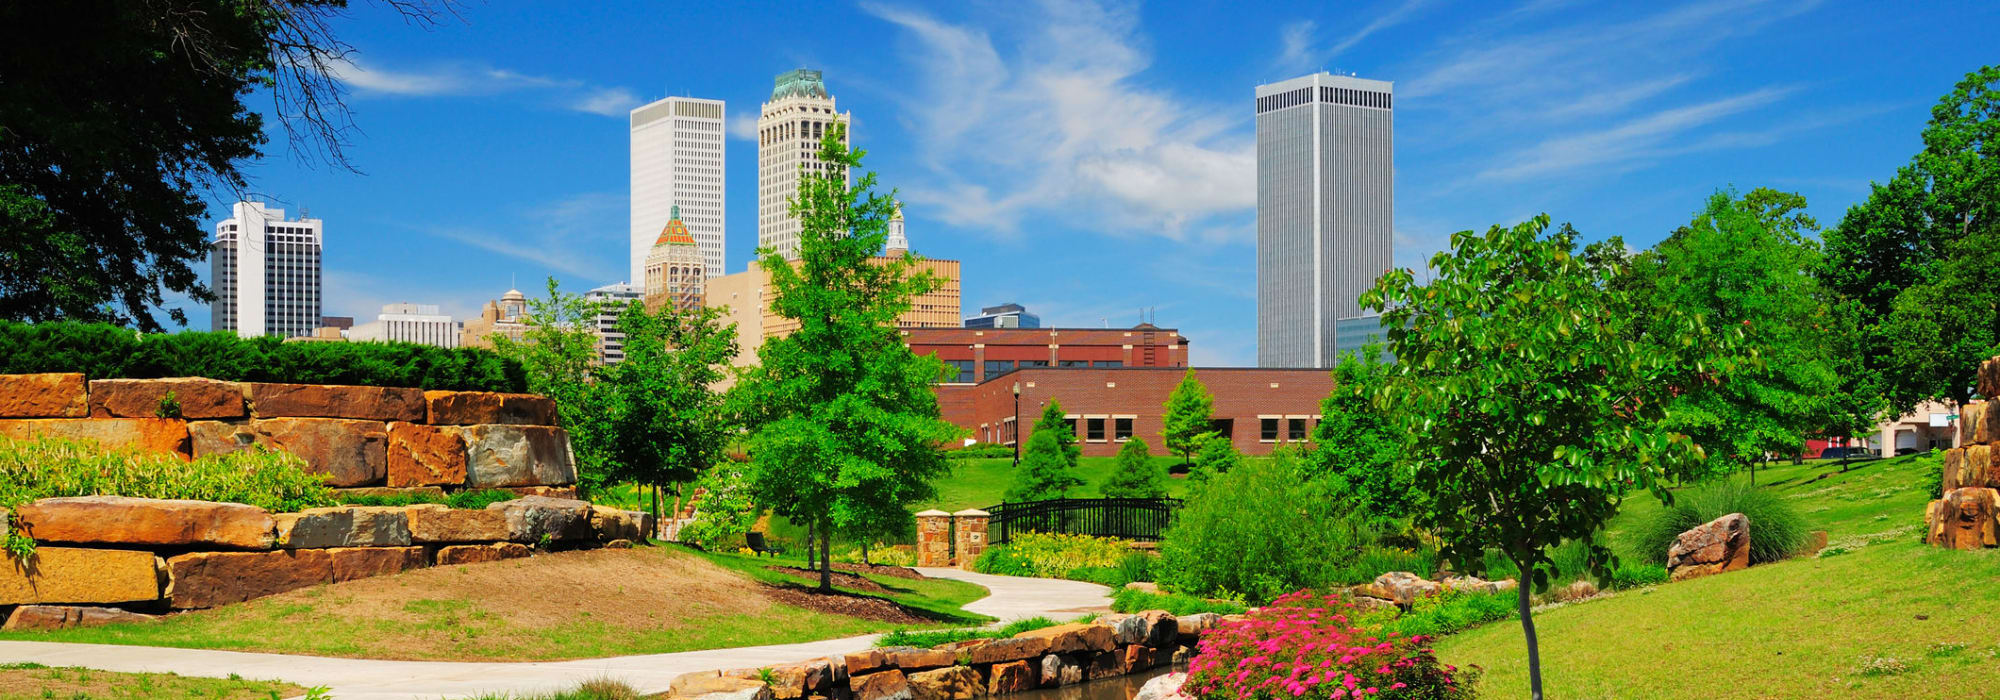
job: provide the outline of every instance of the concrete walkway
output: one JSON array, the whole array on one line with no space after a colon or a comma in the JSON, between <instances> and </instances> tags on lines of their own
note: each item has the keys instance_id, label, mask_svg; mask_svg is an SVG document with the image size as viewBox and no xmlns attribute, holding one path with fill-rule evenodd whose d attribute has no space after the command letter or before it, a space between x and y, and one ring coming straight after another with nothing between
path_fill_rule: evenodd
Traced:
<instances>
[{"instance_id":1,"label":"concrete walkway","mask_svg":"<svg viewBox=\"0 0 2000 700\"><path fill-rule=\"evenodd\" d=\"M11 641L0 641L0 663L34 662L50 666L78 666L116 672L171 672L187 676L226 677L234 673L244 678L281 680L308 687L326 686L341 700L432 700L492 694L532 694L567 690L584 681L602 678L622 681L645 693L665 692L673 678L692 671L770 666L861 650L873 643L877 634L816 642L555 662L506 663L390 661L134 646ZM1103 610L1108 604L1108 588L1074 581L991 576L951 569L918 569L927 576L963 580L987 587L990 595L963 608L1007 621L1043 615L1058 620Z\"/></svg>"}]
</instances>

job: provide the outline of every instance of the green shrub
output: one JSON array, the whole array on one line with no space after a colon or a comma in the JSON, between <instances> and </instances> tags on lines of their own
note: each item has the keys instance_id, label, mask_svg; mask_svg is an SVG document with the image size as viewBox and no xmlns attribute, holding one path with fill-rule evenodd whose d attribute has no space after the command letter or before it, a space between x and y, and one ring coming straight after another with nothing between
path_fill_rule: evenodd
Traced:
<instances>
[{"instance_id":1,"label":"green shrub","mask_svg":"<svg viewBox=\"0 0 2000 700\"><path fill-rule=\"evenodd\" d=\"M1143 552L1129 552L1118 561L1117 570L1122 580L1120 584L1135 582L1149 582L1153 581L1152 567L1156 557Z\"/></svg>"},{"instance_id":2,"label":"green shrub","mask_svg":"<svg viewBox=\"0 0 2000 700\"><path fill-rule=\"evenodd\" d=\"M944 453L945 457L949 459L1005 458L1013 457L1014 448L1010 446L996 443L975 443L960 448L949 450Z\"/></svg>"},{"instance_id":3,"label":"green shrub","mask_svg":"<svg viewBox=\"0 0 2000 700\"><path fill-rule=\"evenodd\" d=\"M1196 486L1161 545L1161 559L1153 569L1159 583L1167 589L1205 597L1240 597L1257 603L1297 590L1358 582L1382 573L1357 569L1357 559L1381 541L1380 527L1357 520L1347 502L1326 492L1326 484L1308 474L1294 457L1279 455L1269 460L1252 460Z\"/></svg>"},{"instance_id":4,"label":"green shrub","mask_svg":"<svg viewBox=\"0 0 2000 700\"><path fill-rule=\"evenodd\" d=\"M286 343L275 337L241 338L226 332L186 332L166 334L143 334L108 324L67 321L28 323L0 321L0 373L81 372L90 379L200 376L219 380L412 387L427 389L526 392L526 374L520 365L491 351L477 348L442 348L411 343L350 342Z\"/></svg>"},{"instance_id":5,"label":"green shrub","mask_svg":"<svg viewBox=\"0 0 2000 700\"><path fill-rule=\"evenodd\" d=\"M1748 519L1751 546L1750 563L1759 564L1781 560L1801 549L1809 535L1805 523L1788 502L1769 491L1730 480L1718 479L1675 494L1674 503L1658 512L1639 532L1640 553L1649 563L1664 564L1670 547L1678 536L1687 530L1732 513L1743 513Z\"/></svg>"},{"instance_id":6,"label":"green shrub","mask_svg":"<svg viewBox=\"0 0 2000 700\"><path fill-rule=\"evenodd\" d=\"M1622 562L1612 571L1612 579L1609 583L1610 589L1626 589L1666 583L1669 581L1669 574L1664 566L1656 564L1628 562Z\"/></svg>"},{"instance_id":7,"label":"green shrub","mask_svg":"<svg viewBox=\"0 0 2000 700\"><path fill-rule=\"evenodd\" d=\"M915 631L899 629L883 635L873 645L878 648L903 647L931 648L939 645L974 639L999 639L1008 638L1024 632L1055 626L1059 623L1046 617L1037 617L1014 620L996 629L980 628L941 630L923 630Z\"/></svg>"},{"instance_id":8,"label":"green shrub","mask_svg":"<svg viewBox=\"0 0 2000 700\"><path fill-rule=\"evenodd\" d=\"M983 573L1002 575L1049 578L1066 578L1080 569L1118 569L1129 550L1122 540L1082 535L1022 533L1013 535L1009 544L989 546L974 563L974 570Z\"/></svg>"},{"instance_id":9,"label":"green shrub","mask_svg":"<svg viewBox=\"0 0 2000 700\"><path fill-rule=\"evenodd\" d=\"M1238 602L1210 600L1195 596L1177 593L1154 593L1134 588L1121 588L1113 593L1112 610L1121 613L1134 613L1149 610L1163 610L1177 616L1205 613L1234 614L1245 612L1248 607Z\"/></svg>"},{"instance_id":10,"label":"green shrub","mask_svg":"<svg viewBox=\"0 0 2000 700\"><path fill-rule=\"evenodd\" d=\"M1116 455L1114 469L1100 486L1100 492L1104 498L1161 498L1167 496L1167 472L1163 465L1154 464L1150 459L1149 448L1143 439L1131 438L1126 441Z\"/></svg>"},{"instance_id":11,"label":"green shrub","mask_svg":"<svg viewBox=\"0 0 2000 700\"><path fill-rule=\"evenodd\" d=\"M411 493L388 495L360 494L335 494L341 504L359 506L382 506L397 507L421 504L443 504L455 509L478 510L494 503L518 499L519 495L503 489L483 489L457 492L440 496L426 493Z\"/></svg>"},{"instance_id":12,"label":"green shrub","mask_svg":"<svg viewBox=\"0 0 2000 700\"><path fill-rule=\"evenodd\" d=\"M1381 632L1394 632L1404 637L1415 635L1438 636L1458 632L1484 623L1512 618L1517 612L1517 593L1511 591L1495 593L1475 593L1460 591L1450 591L1439 595L1419 597L1409 610L1381 624Z\"/></svg>"}]
</instances>

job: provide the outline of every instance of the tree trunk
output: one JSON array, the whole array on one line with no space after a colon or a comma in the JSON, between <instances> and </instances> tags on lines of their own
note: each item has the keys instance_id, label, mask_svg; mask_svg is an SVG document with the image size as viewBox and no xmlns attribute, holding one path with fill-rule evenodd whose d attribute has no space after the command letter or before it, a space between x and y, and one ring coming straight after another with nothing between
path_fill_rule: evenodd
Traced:
<instances>
[{"instance_id":1,"label":"tree trunk","mask_svg":"<svg viewBox=\"0 0 2000 700\"><path fill-rule=\"evenodd\" d=\"M820 537L820 556L821 572L819 588L820 593L832 593L830 558L830 527L823 527Z\"/></svg>"},{"instance_id":2,"label":"tree trunk","mask_svg":"<svg viewBox=\"0 0 2000 700\"><path fill-rule=\"evenodd\" d=\"M808 522L807 526L805 542L806 568L810 569L817 568L815 556L816 544L815 534L816 530L814 523Z\"/></svg>"},{"instance_id":3,"label":"tree trunk","mask_svg":"<svg viewBox=\"0 0 2000 700\"><path fill-rule=\"evenodd\" d=\"M865 566L871 566L869 555L869 544L868 540L864 539L861 545L862 564Z\"/></svg>"},{"instance_id":4,"label":"tree trunk","mask_svg":"<svg viewBox=\"0 0 2000 700\"><path fill-rule=\"evenodd\" d=\"M1530 596L1529 589L1532 584L1532 571L1521 565L1517 558L1516 563L1519 579L1517 587L1517 605L1528 654L1528 665L1531 684L1531 696L1533 700L1543 700L1542 685L1539 662L1538 644L1530 608Z\"/></svg>"}]
</instances>

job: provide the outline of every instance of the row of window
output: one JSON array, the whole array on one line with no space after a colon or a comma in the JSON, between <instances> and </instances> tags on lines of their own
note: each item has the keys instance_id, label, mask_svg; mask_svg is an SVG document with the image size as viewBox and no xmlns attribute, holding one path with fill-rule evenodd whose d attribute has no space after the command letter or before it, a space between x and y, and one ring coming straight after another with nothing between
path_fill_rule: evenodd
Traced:
<instances>
[{"instance_id":1,"label":"row of window","mask_svg":"<svg viewBox=\"0 0 2000 700\"><path fill-rule=\"evenodd\" d=\"M1124 366L1121 360L1062 360L1052 364L1045 360L988 360L984 362L985 378L989 380L1023 369L1056 367L1069 368L1115 368ZM975 371L976 363L972 360L945 360L946 364L956 369L955 377L948 381L956 383L973 383L978 381Z\"/></svg>"},{"instance_id":2,"label":"row of window","mask_svg":"<svg viewBox=\"0 0 2000 700\"><path fill-rule=\"evenodd\" d=\"M1392 108L1392 94L1345 88L1321 87L1318 102L1385 109ZM1300 88L1295 90L1256 99L1256 113L1261 114L1276 110L1308 104L1313 101L1312 88Z\"/></svg>"}]
</instances>

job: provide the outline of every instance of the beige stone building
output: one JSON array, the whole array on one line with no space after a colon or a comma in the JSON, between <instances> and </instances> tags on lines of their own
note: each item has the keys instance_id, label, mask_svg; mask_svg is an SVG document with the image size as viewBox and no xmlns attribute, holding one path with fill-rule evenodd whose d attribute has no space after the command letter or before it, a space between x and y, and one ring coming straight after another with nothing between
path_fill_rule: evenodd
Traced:
<instances>
[{"instance_id":1,"label":"beige stone building","mask_svg":"<svg viewBox=\"0 0 2000 700\"><path fill-rule=\"evenodd\" d=\"M837 125L849 125L851 114L838 113L834 99L827 90L820 71L801 69L777 75L770 99L761 105L758 127L758 244L760 248L769 247L786 259L798 258L800 223L790 212L790 202L796 197L802 177L833 172L831 165L821 162L817 155L823 135Z\"/></svg>"},{"instance_id":2,"label":"beige stone building","mask_svg":"<svg viewBox=\"0 0 2000 700\"><path fill-rule=\"evenodd\" d=\"M703 253L681 219L678 206L674 206L669 220L650 249L644 261L644 300L649 309L657 310L670 305L683 310L700 307L705 303L703 290L707 268Z\"/></svg>"},{"instance_id":3,"label":"beige stone building","mask_svg":"<svg viewBox=\"0 0 2000 700\"><path fill-rule=\"evenodd\" d=\"M492 335L503 335L518 341L524 337L528 327L525 314L526 306L525 295L518 290L510 289L498 300L490 301L485 304L479 317L465 321L462 328L459 346L493 349Z\"/></svg>"}]
</instances>

